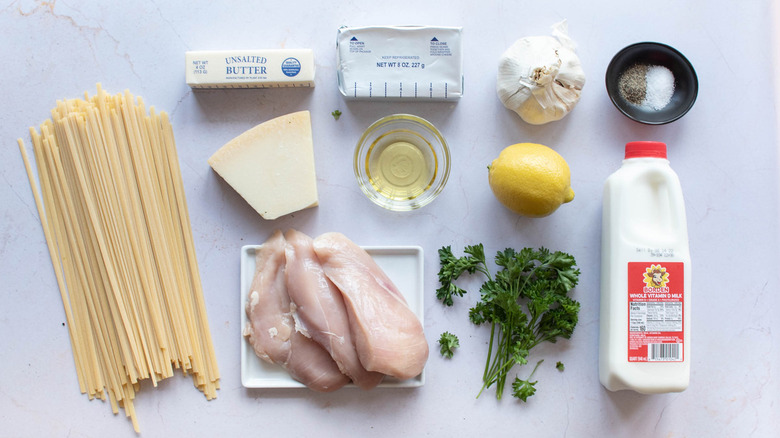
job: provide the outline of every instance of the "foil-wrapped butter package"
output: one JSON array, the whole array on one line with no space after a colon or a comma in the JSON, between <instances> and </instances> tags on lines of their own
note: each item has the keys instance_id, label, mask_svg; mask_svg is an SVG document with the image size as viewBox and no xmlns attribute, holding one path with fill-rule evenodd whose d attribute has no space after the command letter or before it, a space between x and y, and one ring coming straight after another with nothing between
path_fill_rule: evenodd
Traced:
<instances>
[{"instance_id":1,"label":"foil-wrapped butter package","mask_svg":"<svg viewBox=\"0 0 780 438\"><path fill-rule=\"evenodd\" d=\"M434 100L457 100L463 93L461 27L407 26L382 26L348 27L339 28L337 42L339 90L348 99L429 101Z\"/></svg>"}]
</instances>

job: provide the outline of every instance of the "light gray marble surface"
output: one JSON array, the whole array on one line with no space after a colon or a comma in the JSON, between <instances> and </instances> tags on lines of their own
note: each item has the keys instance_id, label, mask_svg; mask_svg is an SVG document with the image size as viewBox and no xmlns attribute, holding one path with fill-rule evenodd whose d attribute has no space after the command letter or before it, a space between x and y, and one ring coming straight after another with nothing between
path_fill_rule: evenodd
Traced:
<instances>
[{"instance_id":1,"label":"light gray marble surface","mask_svg":"<svg viewBox=\"0 0 780 438\"><path fill-rule=\"evenodd\" d=\"M128 90L170 114L176 137L211 327L222 377L218 399L208 402L180 375L153 388L146 383L135 401L143 436L337 435L366 436L472 436L492 433L534 436L770 437L780 435L780 385L778 237L777 103L772 99L778 75L772 66L772 19L777 26L778 12L769 1L736 2L678 1L633 2L605 0L595 2L407 1L370 5L366 2L181 2L0 1L0 357L0 435L12 437L67 436L71 437L134 436L130 423L106 404L79 394L61 301L16 140L30 141L26 130L47 118L57 99L81 96L99 83L110 92ZM425 326L432 351L424 387L316 394L302 389L248 390L240 385L239 262L241 245L261 243L274 229L292 227L311 234L342 230L361 245L421 245L425 252ZM601 192L604 179L620 165L625 142L635 140L667 141L671 164L680 176L686 197L693 268L692 372L690 389L680 394L646 396L628 392L610 393L599 384L597 366ZM438 247L451 244L456 249L482 241L490 253L505 247L542 246L572 252L583 272L574 296L582 303L580 322L571 340L538 347L531 359L547 358L536 374L538 393L524 405L508 397L498 403L490 391L477 400L488 330L470 325L466 314L475 294L446 309L435 298ZM403 103L345 102L336 86L335 39L339 25L424 24L463 26L465 95L458 103ZM246 129L273 117L305 108L312 113L320 207L266 222L209 168L206 159L223 144ZM426 117L443 132L453 152L450 183L436 201L417 212L393 213L374 206L362 195L352 175L352 151L361 131L376 119L400 111ZM548 34L550 25L566 18L588 78L580 104L564 120L542 126L529 126L501 105L495 93L496 62L504 49L523 35ZM628 120L613 107L605 93L604 74L612 55L628 44L645 40L668 43L683 52L697 69L701 89L695 107L682 119L666 126L644 126ZM191 49L314 48L318 68L314 90L242 90L194 92L184 83L184 52ZM548 144L570 163L576 199L546 219L523 219L503 208L489 192L486 167L504 146L527 141ZM459 334L462 346L451 361L436 352L438 334L446 330ZM558 359L567 365L562 374L552 366ZM337 122L329 114L337 108L344 113Z\"/></svg>"}]
</instances>

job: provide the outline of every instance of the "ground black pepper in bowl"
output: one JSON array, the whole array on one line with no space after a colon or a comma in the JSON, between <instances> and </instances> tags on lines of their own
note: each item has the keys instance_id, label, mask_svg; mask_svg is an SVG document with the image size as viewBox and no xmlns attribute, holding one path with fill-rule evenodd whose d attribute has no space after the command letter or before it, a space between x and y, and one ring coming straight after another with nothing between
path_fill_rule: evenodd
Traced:
<instances>
[{"instance_id":1,"label":"ground black pepper in bowl","mask_svg":"<svg viewBox=\"0 0 780 438\"><path fill-rule=\"evenodd\" d=\"M618 83L619 92L622 97L632 103L638 105L642 104L646 96L646 74L649 66L642 64L634 64L621 74Z\"/></svg>"}]
</instances>

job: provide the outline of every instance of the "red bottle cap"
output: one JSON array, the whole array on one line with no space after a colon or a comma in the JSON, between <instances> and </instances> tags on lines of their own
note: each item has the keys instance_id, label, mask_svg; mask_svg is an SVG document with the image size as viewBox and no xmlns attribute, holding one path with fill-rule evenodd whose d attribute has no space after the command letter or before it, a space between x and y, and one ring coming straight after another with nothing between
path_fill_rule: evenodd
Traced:
<instances>
[{"instance_id":1,"label":"red bottle cap","mask_svg":"<svg viewBox=\"0 0 780 438\"><path fill-rule=\"evenodd\" d=\"M660 158L665 159L668 157L666 152L667 148L665 143L652 141L636 141L627 143L625 147L625 159L646 157L653 158Z\"/></svg>"}]
</instances>

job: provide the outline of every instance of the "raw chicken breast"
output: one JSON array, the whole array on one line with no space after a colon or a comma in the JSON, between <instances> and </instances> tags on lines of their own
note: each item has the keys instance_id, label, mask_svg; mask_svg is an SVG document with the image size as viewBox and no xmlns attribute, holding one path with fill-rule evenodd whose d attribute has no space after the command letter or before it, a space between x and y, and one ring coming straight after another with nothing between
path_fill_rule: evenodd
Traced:
<instances>
[{"instance_id":1,"label":"raw chicken breast","mask_svg":"<svg viewBox=\"0 0 780 438\"><path fill-rule=\"evenodd\" d=\"M367 252L340 233L326 233L314 239L314 249L328 278L340 289L346 305L352 332L360 361L366 369L404 379L412 378L420 374L427 360L429 351L421 323L408 306L402 294L370 256Z\"/></svg>"},{"instance_id":2,"label":"raw chicken breast","mask_svg":"<svg viewBox=\"0 0 780 438\"><path fill-rule=\"evenodd\" d=\"M339 367L356 385L363 389L370 389L378 385L385 375L380 373L367 371L360 362L353 339L351 335L347 311L341 293L327 277L313 249L311 236L295 230L290 230L285 233L286 249L286 280L288 295L295 305L298 318L296 324L300 323L310 337L328 351Z\"/></svg>"},{"instance_id":3,"label":"raw chicken breast","mask_svg":"<svg viewBox=\"0 0 780 438\"><path fill-rule=\"evenodd\" d=\"M247 326L242 330L256 353L262 360L280 365L286 369L292 377L314 390L323 392L336 390L350 381L339 369L328 353L318 344L295 330L294 309L287 292L285 280L285 242L281 232L277 231L258 250L256 256L256 269L245 310L248 318Z\"/></svg>"},{"instance_id":4,"label":"raw chicken breast","mask_svg":"<svg viewBox=\"0 0 780 438\"><path fill-rule=\"evenodd\" d=\"M329 392L341 388L349 382L349 377L342 373L327 351L319 344L295 330L290 340L291 347L290 354L286 363L281 365L290 373L293 378L303 383L310 389L321 392Z\"/></svg>"},{"instance_id":5,"label":"raw chicken breast","mask_svg":"<svg viewBox=\"0 0 780 438\"><path fill-rule=\"evenodd\" d=\"M266 362L279 364L286 363L290 353L290 338L294 330L294 323L290 310L290 301L287 294L284 271L286 261L284 249L285 245L281 232L276 232L257 250L255 274L249 292L245 310L248 318L244 333L257 355Z\"/></svg>"}]
</instances>

